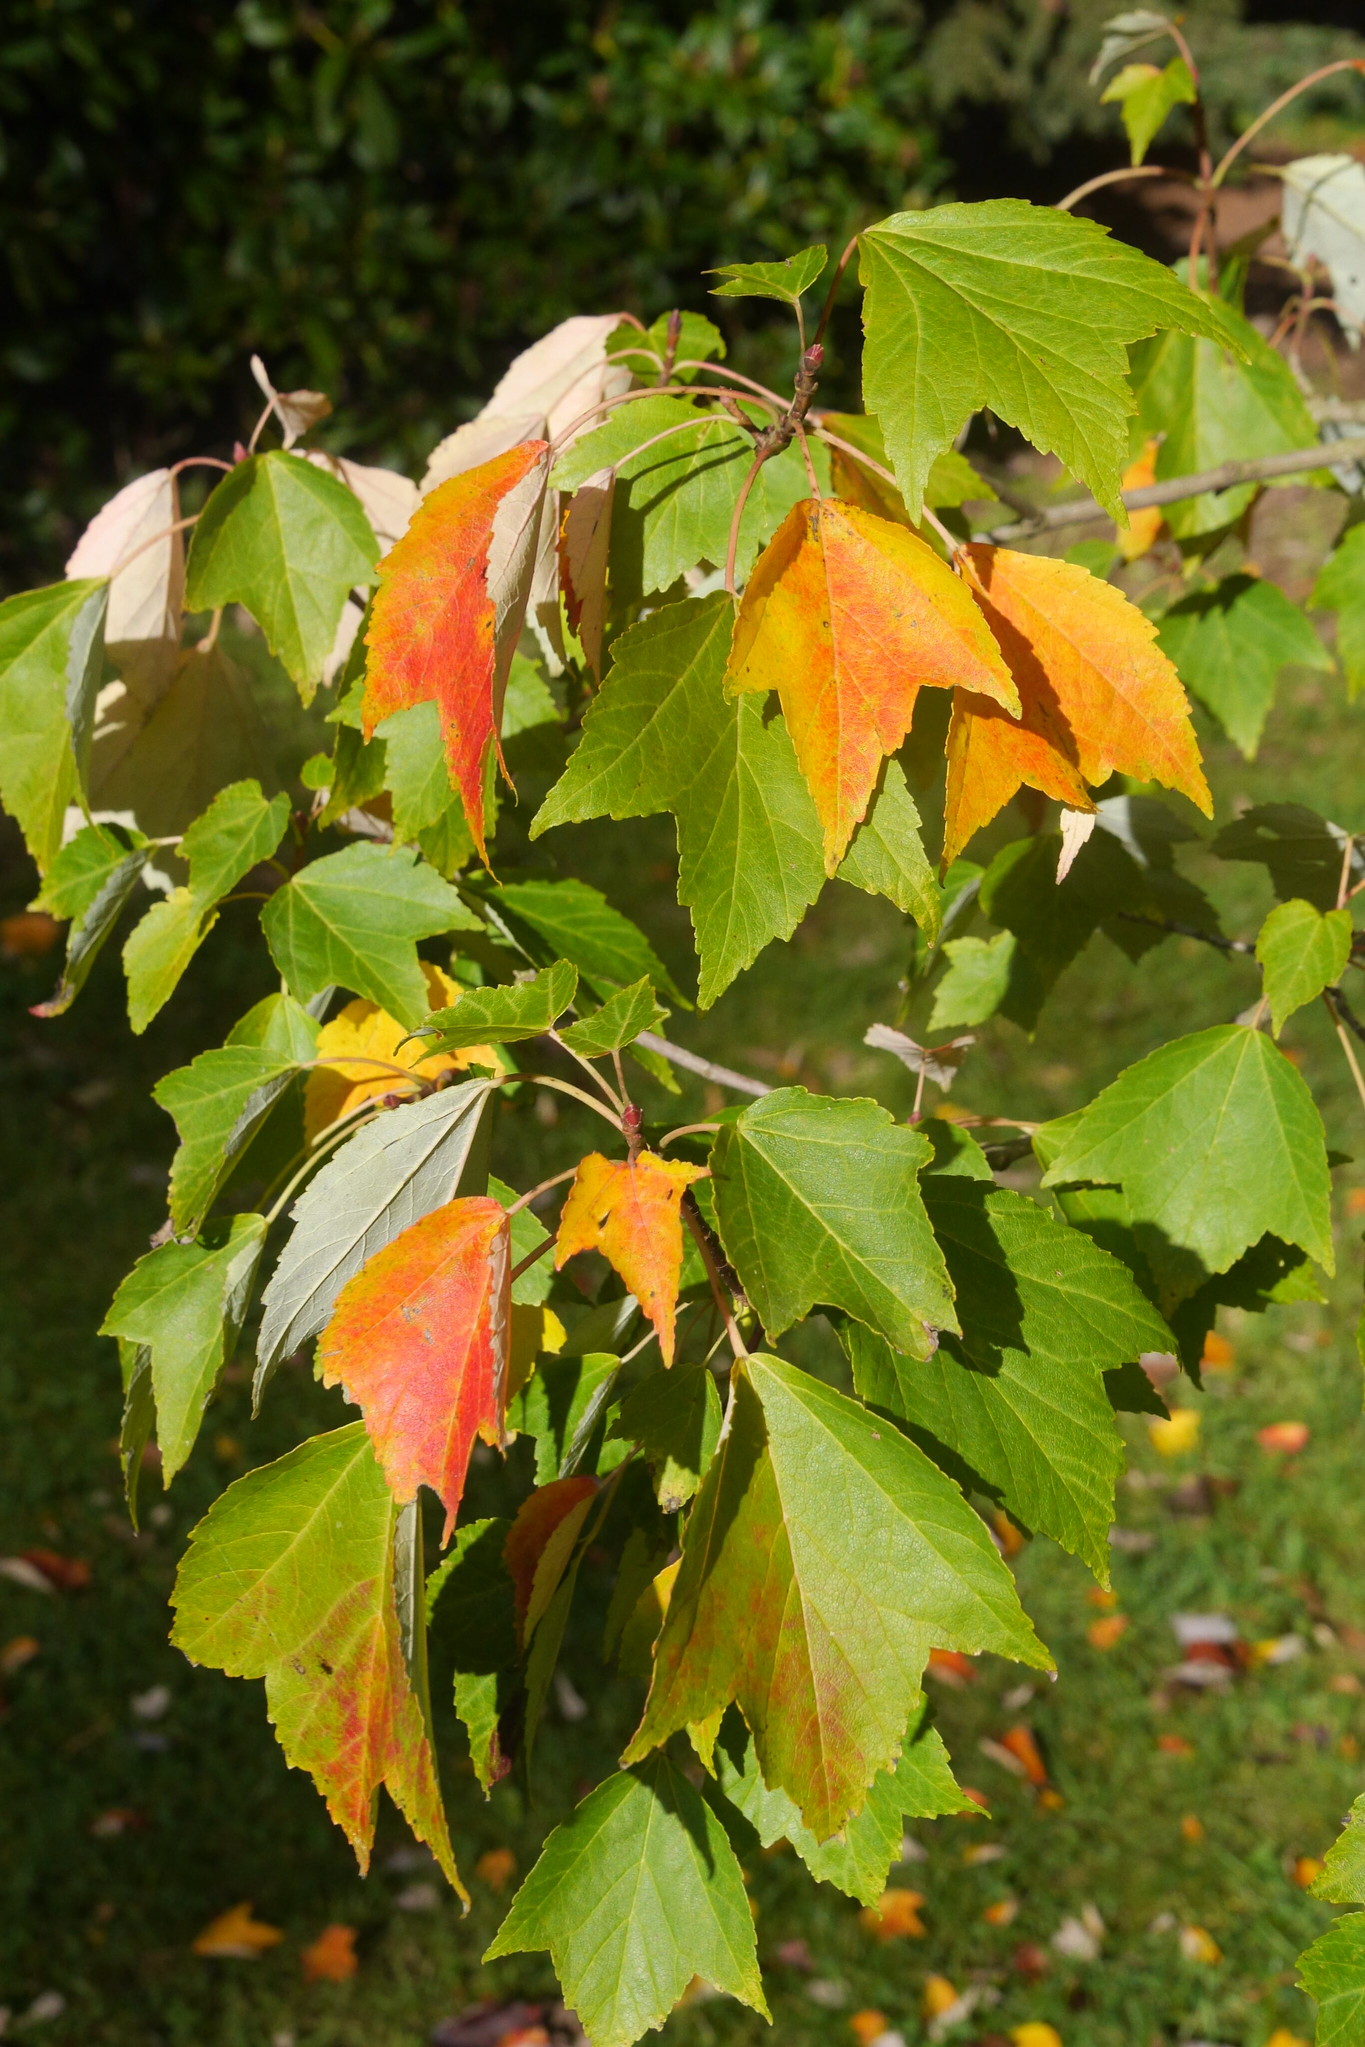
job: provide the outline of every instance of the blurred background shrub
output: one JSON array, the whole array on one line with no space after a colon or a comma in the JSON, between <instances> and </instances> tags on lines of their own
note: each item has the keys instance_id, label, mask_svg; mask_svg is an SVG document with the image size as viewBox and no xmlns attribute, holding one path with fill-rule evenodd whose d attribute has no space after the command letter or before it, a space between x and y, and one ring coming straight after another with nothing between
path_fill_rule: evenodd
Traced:
<instances>
[{"instance_id":1,"label":"blurred background shrub","mask_svg":"<svg viewBox=\"0 0 1365 2047\"><path fill-rule=\"evenodd\" d=\"M0 299L0 432L7 456L0 485L0 591L55 574L83 520L119 481L196 446L221 448L246 429L256 400L245 357L258 349L280 383L326 389L339 406L332 446L409 467L479 402L517 347L572 310L704 305L707 265L844 239L868 218L942 198L1020 193L1045 201L1122 158L1116 110L1099 107L1085 77L1115 0L727 0L251 0L9 0L0 59L0 232L8 275ZM1357 0L1197 0L1186 10L1218 125L1227 134L1314 63L1364 51ZM1350 81L1331 81L1298 113L1295 148L1342 146L1353 104ZM723 315L742 364L767 365L772 308L729 301ZM847 331L831 371L850 387L857 337Z\"/></svg>"}]
</instances>

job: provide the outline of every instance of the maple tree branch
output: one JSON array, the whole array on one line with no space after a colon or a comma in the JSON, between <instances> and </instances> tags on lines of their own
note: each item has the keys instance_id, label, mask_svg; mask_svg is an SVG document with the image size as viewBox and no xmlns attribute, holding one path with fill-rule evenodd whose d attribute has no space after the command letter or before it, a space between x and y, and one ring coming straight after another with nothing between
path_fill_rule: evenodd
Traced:
<instances>
[{"instance_id":1,"label":"maple tree branch","mask_svg":"<svg viewBox=\"0 0 1365 2047\"><path fill-rule=\"evenodd\" d=\"M724 575L724 587L732 598L736 594L735 567L742 514L759 471L766 461L785 451L795 436L804 429L805 416L817 387L818 373L823 361L823 346L816 340L803 352L795 378L793 396L785 411L756 437L753 463L736 500L730 528Z\"/></svg>"},{"instance_id":2,"label":"maple tree branch","mask_svg":"<svg viewBox=\"0 0 1365 2047\"><path fill-rule=\"evenodd\" d=\"M520 1196L507 1210L508 1217L513 1216L531 1204L541 1195L575 1176L579 1167L575 1165L543 1181Z\"/></svg>"},{"instance_id":3,"label":"maple tree branch","mask_svg":"<svg viewBox=\"0 0 1365 2047\"><path fill-rule=\"evenodd\" d=\"M769 387L732 368L705 361L687 359L675 365L675 373L684 369L690 369L700 373L708 373L728 380L731 384L759 396L774 412L781 413L787 401ZM700 387L688 386L696 393Z\"/></svg>"},{"instance_id":4,"label":"maple tree branch","mask_svg":"<svg viewBox=\"0 0 1365 2047\"><path fill-rule=\"evenodd\" d=\"M832 312L839 286L848 263L858 245L859 236L855 234L849 240L840 256L828 289L813 341L818 344L822 341Z\"/></svg>"},{"instance_id":5,"label":"maple tree branch","mask_svg":"<svg viewBox=\"0 0 1365 2047\"><path fill-rule=\"evenodd\" d=\"M1211 184L1215 189L1221 185L1232 163L1253 138L1285 107L1301 94L1330 75L1349 69L1365 74L1365 59L1345 58L1328 63L1299 81L1283 93L1234 141L1212 173Z\"/></svg>"},{"instance_id":6,"label":"maple tree branch","mask_svg":"<svg viewBox=\"0 0 1365 2047\"><path fill-rule=\"evenodd\" d=\"M265 426L275 409L275 401L273 396L267 403L256 424L246 448L247 457L254 454L260 436Z\"/></svg>"},{"instance_id":7,"label":"maple tree branch","mask_svg":"<svg viewBox=\"0 0 1365 2047\"><path fill-rule=\"evenodd\" d=\"M557 1240L554 1234L546 1236L539 1246L525 1256L513 1266L508 1276L508 1284L513 1284L526 1271L543 1257L547 1250L552 1249ZM509 1216L516 1210L508 1210Z\"/></svg>"},{"instance_id":8,"label":"maple tree branch","mask_svg":"<svg viewBox=\"0 0 1365 2047\"><path fill-rule=\"evenodd\" d=\"M1142 924L1171 934L1189 937L1229 954L1254 955L1255 947L1250 941L1228 938L1185 923L1143 913L1120 910L1116 913L1120 920Z\"/></svg>"},{"instance_id":9,"label":"maple tree branch","mask_svg":"<svg viewBox=\"0 0 1365 2047\"><path fill-rule=\"evenodd\" d=\"M1345 1057L1353 1077L1362 1106L1365 1107L1365 1080L1348 1031L1365 1041L1365 1027L1350 1009L1339 989L1329 988L1322 991L1322 999L1334 1026Z\"/></svg>"},{"instance_id":10,"label":"maple tree branch","mask_svg":"<svg viewBox=\"0 0 1365 2047\"><path fill-rule=\"evenodd\" d=\"M682 1068L717 1084L754 1097L762 1097L774 1091L769 1085L698 1055L654 1033L641 1032L636 1041L639 1045L664 1057Z\"/></svg>"},{"instance_id":11,"label":"maple tree branch","mask_svg":"<svg viewBox=\"0 0 1365 2047\"><path fill-rule=\"evenodd\" d=\"M1157 176L1168 176L1194 183L1193 173L1158 165L1144 164L1136 166L1125 166L1098 175L1083 182L1054 204L1054 210L1069 211L1083 199L1099 189L1121 182Z\"/></svg>"},{"instance_id":12,"label":"maple tree branch","mask_svg":"<svg viewBox=\"0 0 1365 2047\"><path fill-rule=\"evenodd\" d=\"M705 1267L713 1296L720 1314L733 1355L737 1359L743 1359L748 1354L725 1291L705 1226L689 1195L685 1193L681 1205L682 1212L696 1244Z\"/></svg>"},{"instance_id":13,"label":"maple tree branch","mask_svg":"<svg viewBox=\"0 0 1365 2047\"><path fill-rule=\"evenodd\" d=\"M674 308L668 315L664 350L657 382L660 387L667 385L672 377L680 339L682 319L681 310Z\"/></svg>"},{"instance_id":14,"label":"maple tree branch","mask_svg":"<svg viewBox=\"0 0 1365 2047\"><path fill-rule=\"evenodd\" d=\"M1121 492L1121 501L1129 511L1176 502L1252 482L1365 460L1365 436L1356 436L1302 450L1226 462L1212 469ZM1110 517L1092 496L1041 508L1029 519L992 531L991 541L1001 543L1043 531Z\"/></svg>"}]
</instances>

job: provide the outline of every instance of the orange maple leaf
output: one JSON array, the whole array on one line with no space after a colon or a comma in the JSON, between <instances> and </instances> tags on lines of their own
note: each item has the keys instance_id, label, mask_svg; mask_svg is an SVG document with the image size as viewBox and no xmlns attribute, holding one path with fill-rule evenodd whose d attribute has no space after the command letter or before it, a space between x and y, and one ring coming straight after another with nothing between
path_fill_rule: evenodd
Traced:
<instances>
[{"instance_id":1,"label":"orange maple leaf","mask_svg":"<svg viewBox=\"0 0 1365 2047\"><path fill-rule=\"evenodd\" d=\"M476 1046L449 1052L426 1053L422 1039L411 1037L403 1025L369 999L355 998L320 1029L316 1050L317 1066L307 1075L304 1104L305 1138L310 1143L324 1130L371 1098L392 1093L406 1099L418 1093L420 1082L429 1082L443 1073L471 1068L507 1072L509 1064L495 1046ZM425 979L431 1010L453 1006L464 992L459 984L432 963L419 962Z\"/></svg>"},{"instance_id":2,"label":"orange maple leaf","mask_svg":"<svg viewBox=\"0 0 1365 2047\"><path fill-rule=\"evenodd\" d=\"M529 1638L557 1586L597 1488L597 1479L584 1473L553 1481L535 1490L521 1504L504 1544L504 1560L513 1584L519 1629L523 1641Z\"/></svg>"},{"instance_id":3,"label":"orange maple leaf","mask_svg":"<svg viewBox=\"0 0 1365 2047\"><path fill-rule=\"evenodd\" d=\"M327 1925L317 1939L302 1950L300 1960L305 1981L347 1981L357 1973L359 1963L355 1952L356 1928L335 1923Z\"/></svg>"},{"instance_id":4,"label":"orange maple leaf","mask_svg":"<svg viewBox=\"0 0 1365 2047\"><path fill-rule=\"evenodd\" d=\"M474 1439L498 1444L502 1434L510 1295L507 1215L498 1201L483 1196L458 1198L409 1226L370 1259L342 1290L318 1348L323 1385L342 1385L348 1399L360 1406L377 1456L396 1499L407 1503L424 1483L439 1495L447 1511L443 1543L453 1531Z\"/></svg>"},{"instance_id":5,"label":"orange maple leaf","mask_svg":"<svg viewBox=\"0 0 1365 2047\"><path fill-rule=\"evenodd\" d=\"M823 825L826 870L833 874L868 807L884 757L896 751L909 731L918 690L924 685L965 688L1017 714L1020 700L1004 660L964 582L914 533L859 507L834 500L805 500L793 508L755 567L739 607L726 684L729 693L777 690L797 757Z\"/></svg>"},{"instance_id":6,"label":"orange maple leaf","mask_svg":"<svg viewBox=\"0 0 1365 2047\"><path fill-rule=\"evenodd\" d=\"M532 439L435 487L420 504L405 533L379 565L379 581L366 640L369 655L363 709L365 737L389 715L423 701L437 703L448 764L481 858L485 856L485 776L491 751L501 760L499 732L506 679L529 596L549 454L547 442Z\"/></svg>"},{"instance_id":7,"label":"orange maple leaf","mask_svg":"<svg viewBox=\"0 0 1365 2047\"><path fill-rule=\"evenodd\" d=\"M611 1161L596 1152L581 1159L561 1215L555 1259L556 1270L578 1251L598 1250L609 1260L654 1326L665 1366L671 1366L674 1347L674 1319L682 1256L681 1198L689 1185L707 1175L704 1167L665 1160L646 1150L633 1161Z\"/></svg>"},{"instance_id":8,"label":"orange maple leaf","mask_svg":"<svg viewBox=\"0 0 1365 2047\"><path fill-rule=\"evenodd\" d=\"M1075 809L1094 810L1086 784L1099 787L1114 771L1179 790L1211 816L1211 804L1185 694L1173 665L1156 644L1156 628L1119 590L1066 561L977 544L961 551L964 573L1019 686L1022 714L1016 722L981 697L956 692L947 746L944 864L948 865L976 831L991 820L1023 783Z\"/></svg>"},{"instance_id":9,"label":"orange maple leaf","mask_svg":"<svg viewBox=\"0 0 1365 2047\"><path fill-rule=\"evenodd\" d=\"M1117 530L1116 540L1125 562L1132 562L1146 554L1157 540L1163 521L1163 514L1160 506L1150 506L1131 512L1127 530ZM1125 471L1121 480L1121 491L1149 487L1156 481L1156 461L1160 443L1156 437L1149 437L1141 452Z\"/></svg>"}]
</instances>

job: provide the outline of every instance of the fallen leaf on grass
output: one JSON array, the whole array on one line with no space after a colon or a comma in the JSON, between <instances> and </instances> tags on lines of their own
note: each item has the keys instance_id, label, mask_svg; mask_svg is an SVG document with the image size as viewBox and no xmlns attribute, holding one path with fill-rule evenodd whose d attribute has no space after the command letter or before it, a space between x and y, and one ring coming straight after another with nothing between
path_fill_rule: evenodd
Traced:
<instances>
[{"instance_id":1,"label":"fallen leaf on grass","mask_svg":"<svg viewBox=\"0 0 1365 2047\"><path fill-rule=\"evenodd\" d=\"M926 2021L942 2016L959 2002L959 1993L951 1981L942 1975L931 1974L926 1977L923 1988L921 2004L922 2014Z\"/></svg>"},{"instance_id":2,"label":"fallen leaf on grass","mask_svg":"<svg viewBox=\"0 0 1365 2047\"><path fill-rule=\"evenodd\" d=\"M859 1914L859 1923L881 1941L904 1937L920 1938L925 1936L926 1929L919 1915L919 1909L925 1902L924 1896L912 1890L893 1888L885 1891L876 1906L864 1908Z\"/></svg>"},{"instance_id":3,"label":"fallen leaf on grass","mask_svg":"<svg viewBox=\"0 0 1365 2047\"><path fill-rule=\"evenodd\" d=\"M0 1556L0 1576L29 1590L51 1595L55 1588L49 1579L32 1564L18 1556Z\"/></svg>"},{"instance_id":4,"label":"fallen leaf on grass","mask_svg":"<svg viewBox=\"0 0 1365 2047\"><path fill-rule=\"evenodd\" d=\"M1324 1866L1321 1859L1307 1855L1301 1855L1294 1859L1292 1870L1293 1881L1301 1889L1308 1890L1322 1872Z\"/></svg>"},{"instance_id":5,"label":"fallen leaf on grass","mask_svg":"<svg viewBox=\"0 0 1365 2047\"><path fill-rule=\"evenodd\" d=\"M101 1812L90 1824L88 1831L91 1837L97 1839L116 1839L127 1832L139 1830L147 1825L147 1816L136 1808L114 1807Z\"/></svg>"},{"instance_id":6,"label":"fallen leaf on grass","mask_svg":"<svg viewBox=\"0 0 1365 2047\"><path fill-rule=\"evenodd\" d=\"M977 1674L971 1658L960 1652L935 1648L930 1650L927 1667L927 1673L954 1688L962 1688L975 1681Z\"/></svg>"},{"instance_id":7,"label":"fallen leaf on grass","mask_svg":"<svg viewBox=\"0 0 1365 2047\"><path fill-rule=\"evenodd\" d=\"M1286 2027L1280 2027L1275 2029L1265 2042L1265 2047L1309 2047L1309 2042Z\"/></svg>"},{"instance_id":8,"label":"fallen leaf on grass","mask_svg":"<svg viewBox=\"0 0 1365 2047\"><path fill-rule=\"evenodd\" d=\"M13 962L40 959L52 950L60 940L63 925L43 912L22 911L0 919L0 957Z\"/></svg>"},{"instance_id":9,"label":"fallen leaf on grass","mask_svg":"<svg viewBox=\"0 0 1365 2047\"><path fill-rule=\"evenodd\" d=\"M60 1591L84 1590L91 1583L91 1567L84 1559L64 1556L47 1548L35 1547L20 1552L20 1560L30 1565Z\"/></svg>"},{"instance_id":10,"label":"fallen leaf on grass","mask_svg":"<svg viewBox=\"0 0 1365 2047\"><path fill-rule=\"evenodd\" d=\"M1021 1724L1008 1729L1002 1738L1001 1745L1009 1754L1016 1758L1029 1782L1038 1788L1047 1783L1049 1774L1031 1730Z\"/></svg>"},{"instance_id":11,"label":"fallen leaf on grass","mask_svg":"<svg viewBox=\"0 0 1365 2047\"><path fill-rule=\"evenodd\" d=\"M503 1892L516 1873L517 1859L513 1851L505 1847L485 1851L474 1864L474 1875L497 1893Z\"/></svg>"},{"instance_id":12,"label":"fallen leaf on grass","mask_svg":"<svg viewBox=\"0 0 1365 2047\"><path fill-rule=\"evenodd\" d=\"M1061 2036L1053 2026L1044 2021L1027 2021L1010 2029L1010 2038L1015 2047L1062 2047Z\"/></svg>"},{"instance_id":13,"label":"fallen leaf on grass","mask_svg":"<svg viewBox=\"0 0 1365 2047\"><path fill-rule=\"evenodd\" d=\"M848 2027L861 2047L871 2047L871 2043L887 2030L888 2022L884 2014L874 2009L868 2008L857 2011L848 2019Z\"/></svg>"},{"instance_id":14,"label":"fallen leaf on grass","mask_svg":"<svg viewBox=\"0 0 1365 2047\"><path fill-rule=\"evenodd\" d=\"M191 1946L195 1954L209 1958L257 1959L262 1952L280 1943L285 1935L278 1929L255 1919L250 1902L241 1902L217 1917L197 1936Z\"/></svg>"},{"instance_id":15,"label":"fallen leaf on grass","mask_svg":"<svg viewBox=\"0 0 1365 2047\"><path fill-rule=\"evenodd\" d=\"M307 1982L323 1981L338 1982L347 1981L357 1973L359 1964L355 1952L356 1929L342 1924L329 1924L312 1944L303 1949L300 1959L304 1977Z\"/></svg>"},{"instance_id":16,"label":"fallen leaf on grass","mask_svg":"<svg viewBox=\"0 0 1365 2047\"><path fill-rule=\"evenodd\" d=\"M1204 1841L1206 1829L1196 1815L1186 1814L1180 1819L1180 1831L1182 1838L1186 1843L1194 1845Z\"/></svg>"},{"instance_id":17,"label":"fallen leaf on grass","mask_svg":"<svg viewBox=\"0 0 1365 2047\"><path fill-rule=\"evenodd\" d=\"M21 1634L9 1640L0 1651L0 1676L7 1677L14 1675L40 1653L40 1645L37 1639L31 1635Z\"/></svg>"},{"instance_id":18,"label":"fallen leaf on grass","mask_svg":"<svg viewBox=\"0 0 1365 2047\"><path fill-rule=\"evenodd\" d=\"M1205 1336L1201 1359L1202 1370L1222 1371L1231 1369L1235 1362L1235 1351L1231 1343L1215 1330L1210 1330Z\"/></svg>"},{"instance_id":19,"label":"fallen leaf on grass","mask_svg":"<svg viewBox=\"0 0 1365 2047\"><path fill-rule=\"evenodd\" d=\"M1163 1752L1182 1757L1190 1757L1196 1753L1194 1744L1184 1737L1173 1733L1162 1733L1157 1738L1158 1749Z\"/></svg>"},{"instance_id":20,"label":"fallen leaf on grass","mask_svg":"<svg viewBox=\"0 0 1365 2047\"><path fill-rule=\"evenodd\" d=\"M1092 1622L1087 1629L1087 1640L1092 1647L1100 1651L1112 1650L1129 1627L1129 1617L1115 1612Z\"/></svg>"},{"instance_id":21,"label":"fallen leaf on grass","mask_svg":"<svg viewBox=\"0 0 1365 2047\"><path fill-rule=\"evenodd\" d=\"M1009 1853L1004 1844L997 1842L984 1842L969 1846L962 1851L962 1860L964 1865L970 1867L982 1866L1004 1858Z\"/></svg>"},{"instance_id":22,"label":"fallen leaf on grass","mask_svg":"<svg viewBox=\"0 0 1365 2047\"><path fill-rule=\"evenodd\" d=\"M1223 1960L1222 1951L1207 1930L1197 1925L1181 1926L1179 1934L1179 1944L1182 1957L1189 1961L1207 1966L1214 1966Z\"/></svg>"},{"instance_id":23,"label":"fallen leaf on grass","mask_svg":"<svg viewBox=\"0 0 1365 2047\"><path fill-rule=\"evenodd\" d=\"M1085 1595L1087 1602L1105 1612L1111 1612L1116 1608L1118 1601L1118 1592L1112 1589L1093 1585L1088 1587Z\"/></svg>"},{"instance_id":24,"label":"fallen leaf on grass","mask_svg":"<svg viewBox=\"0 0 1365 2047\"><path fill-rule=\"evenodd\" d=\"M1065 1916L1051 1938L1050 1944L1054 1951L1069 1959L1086 1962L1098 1960L1105 1932L1103 1919L1094 1904L1087 1901L1078 1914Z\"/></svg>"},{"instance_id":25,"label":"fallen leaf on grass","mask_svg":"<svg viewBox=\"0 0 1365 2047\"><path fill-rule=\"evenodd\" d=\"M985 1922L993 1927L1009 1927L1018 1915L1019 1904L1017 1899L1010 1897L993 1902L984 1909L982 1917Z\"/></svg>"},{"instance_id":26,"label":"fallen leaf on grass","mask_svg":"<svg viewBox=\"0 0 1365 2047\"><path fill-rule=\"evenodd\" d=\"M1310 1439L1311 1431L1309 1425L1300 1421L1282 1421L1265 1426L1257 1431L1257 1442L1262 1449L1270 1454L1294 1455L1302 1451Z\"/></svg>"},{"instance_id":27,"label":"fallen leaf on grass","mask_svg":"<svg viewBox=\"0 0 1365 2047\"><path fill-rule=\"evenodd\" d=\"M1150 1417L1147 1422L1149 1437L1154 1448L1164 1457L1174 1457L1188 1453L1197 1445L1200 1433L1201 1415L1198 1409L1178 1406L1170 1410L1169 1418Z\"/></svg>"},{"instance_id":28,"label":"fallen leaf on grass","mask_svg":"<svg viewBox=\"0 0 1365 2047\"><path fill-rule=\"evenodd\" d=\"M1052 1812L1064 1810L1065 1805L1065 1797L1053 1787L1044 1787L1038 1792L1037 1803L1039 1809L1045 1811Z\"/></svg>"},{"instance_id":29,"label":"fallen leaf on grass","mask_svg":"<svg viewBox=\"0 0 1365 2047\"><path fill-rule=\"evenodd\" d=\"M1016 1948L1011 1959L1011 1968L1027 1981L1037 1981L1046 1973L1049 1965L1046 1953L1037 1943L1025 1942Z\"/></svg>"}]
</instances>

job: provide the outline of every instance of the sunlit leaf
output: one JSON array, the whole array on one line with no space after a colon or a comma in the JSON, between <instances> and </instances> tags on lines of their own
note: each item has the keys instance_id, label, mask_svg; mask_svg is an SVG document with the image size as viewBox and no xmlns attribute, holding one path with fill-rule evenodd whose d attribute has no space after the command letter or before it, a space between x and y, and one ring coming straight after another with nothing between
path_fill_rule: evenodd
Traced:
<instances>
[{"instance_id":1,"label":"sunlit leaf","mask_svg":"<svg viewBox=\"0 0 1365 2047\"><path fill-rule=\"evenodd\" d=\"M706 1169L643 1151L632 1161L612 1161L594 1152L580 1161L560 1218L555 1261L557 1269L577 1252L599 1250L617 1271L655 1327L665 1367L673 1361L674 1315L682 1257L681 1199L688 1186L703 1176Z\"/></svg>"}]
</instances>

